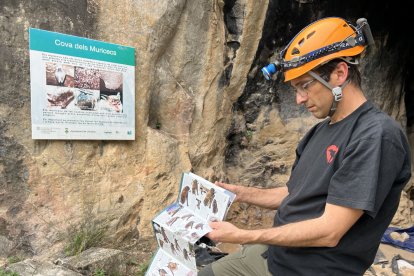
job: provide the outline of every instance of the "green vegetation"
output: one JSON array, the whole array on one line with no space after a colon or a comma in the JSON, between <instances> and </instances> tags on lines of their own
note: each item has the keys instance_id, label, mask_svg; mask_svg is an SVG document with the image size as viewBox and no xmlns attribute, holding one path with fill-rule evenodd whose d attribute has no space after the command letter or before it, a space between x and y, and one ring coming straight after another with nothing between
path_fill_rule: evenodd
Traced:
<instances>
[{"instance_id":1,"label":"green vegetation","mask_svg":"<svg viewBox=\"0 0 414 276\"><path fill-rule=\"evenodd\" d=\"M111 272L112 271L107 271L101 268L100 269L96 269L94 273L91 275L96 276L122 276L119 272L115 271Z\"/></svg>"},{"instance_id":2,"label":"green vegetation","mask_svg":"<svg viewBox=\"0 0 414 276\"><path fill-rule=\"evenodd\" d=\"M90 248L102 245L106 230L106 227L95 221L91 220L89 221L85 221L81 223L79 227L75 227L69 231L69 238L68 236L69 244L65 248L65 255L70 256L77 255L86 250Z\"/></svg>"},{"instance_id":3,"label":"green vegetation","mask_svg":"<svg viewBox=\"0 0 414 276\"><path fill-rule=\"evenodd\" d=\"M1 268L0 269L0 276L19 276L19 274L15 272L12 272L6 271Z\"/></svg>"},{"instance_id":4,"label":"green vegetation","mask_svg":"<svg viewBox=\"0 0 414 276\"><path fill-rule=\"evenodd\" d=\"M254 133L252 130L246 130L245 134L244 135L248 140L249 142L252 138Z\"/></svg>"},{"instance_id":5,"label":"green vegetation","mask_svg":"<svg viewBox=\"0 0 414 276\"><path fill-rule=\"evenodd\" d=\"M21 257L17 256L11 256L7 258L7 263L10 264L16 263L22 261L23 259Z\"/></svg>"},{"instance_id":6,"label":"green vegetation","mask_svg":"<svg viewBox=\"0 0 414 276\"><path fill-rule=\"evenodd\" d=\"M149 262L141 263L137 272L136 276L144 276L149 266L150 262L148 261Z\"/></svg>"},{"instance_id":7,"label":"green vegetation","mask_svg":"<svg viewBox=\"0 0 414 276\"><path fill-rule=\"evenodd\" d=\"M95 271L94 276L106 276L107 275L104 269L99 269Z\"/></svg>"}]
</instances>

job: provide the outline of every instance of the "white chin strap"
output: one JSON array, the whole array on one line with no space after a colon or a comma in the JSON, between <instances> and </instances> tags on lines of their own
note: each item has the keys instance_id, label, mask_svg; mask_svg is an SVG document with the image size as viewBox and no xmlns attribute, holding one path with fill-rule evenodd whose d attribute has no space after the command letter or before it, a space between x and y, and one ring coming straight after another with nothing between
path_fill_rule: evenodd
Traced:
<instances>
[{"instance_id":1,"label":"white chin strap","mask_svg":"<svg viewBox=\"0 0 414 276\"><path fill-rule=\"evenodd\" d=\"M342 91L345 86L350 82L350 80L346 80L341 86L333 87L321 77L319 75L312 71L309 71L308 73L317 80L328 88L332 93L334 98L331 106L330 111L328 115L330 118L335 113L337 106L338 102L342 99L343 94Z\"/></svg>"}]
</instances>

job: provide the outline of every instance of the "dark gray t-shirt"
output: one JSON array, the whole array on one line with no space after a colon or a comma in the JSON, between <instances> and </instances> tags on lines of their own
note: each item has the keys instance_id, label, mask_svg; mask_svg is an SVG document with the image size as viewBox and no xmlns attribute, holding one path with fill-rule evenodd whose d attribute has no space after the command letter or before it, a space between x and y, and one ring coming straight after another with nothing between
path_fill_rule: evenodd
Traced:
<instances>
[{"instance_id":1,"label":"dark gray t-shirt","mask_svg":"<svg viewBox=\"0 0 414 276\"><path fill-rule=\"evenodd\" d=\"M405 134L397 123L390 117L373 106L372 102L366 102L350 115L336 124L329 125L329 119L314 126L299 143L296 151L297 157L293 167L291 176L287 184L289 195L284 199L275 216L274 225L277 226L322 216L326 203L364 210L363 216L356 222L335 247L292 247L270 246L267 254L269 270L274 275L362 275L368 267L372 264L382 236L389 224L398 206L401 192L411 175L410 150Z\"/></svg>"}]
</instances>

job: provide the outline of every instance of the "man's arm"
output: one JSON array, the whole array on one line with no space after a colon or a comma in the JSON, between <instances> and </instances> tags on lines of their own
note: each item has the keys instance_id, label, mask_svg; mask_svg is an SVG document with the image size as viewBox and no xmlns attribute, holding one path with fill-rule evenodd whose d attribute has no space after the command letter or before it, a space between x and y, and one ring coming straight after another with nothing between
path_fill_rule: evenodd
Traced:
<instances>
[{"instance_id":1,"label":"man's arm","mask_svg":"<svg viewBox=\"0 0 414 276\"><path fill-rule=\"evenodd\" d=\"M288 195L288 191L287 187L281 187L268 189L262 188L248 187L236 185L228 184L220 182L214 183L219 186L236 194L236 201L250 204L269 209L277 209L280 205L283 199Z\"/></svg>"},{"instance_id":2,"label":"man's arm","mask_svg":"<svg viewBox=\"0 0 414 276\"><path fill-rule=\"evenodd\" d=\"M215 222L209 223L213 230L206 236L215 241L231 243L246 244L252 243L284 246L301 247L333 247L337 245L342 237L363 214L363 210L354 209L336 205L326 204L325 210L322 216L318 218L297 222L277 227L255 230L246 230L240 229L228 222Z\"/></svg>"}]
</instances>

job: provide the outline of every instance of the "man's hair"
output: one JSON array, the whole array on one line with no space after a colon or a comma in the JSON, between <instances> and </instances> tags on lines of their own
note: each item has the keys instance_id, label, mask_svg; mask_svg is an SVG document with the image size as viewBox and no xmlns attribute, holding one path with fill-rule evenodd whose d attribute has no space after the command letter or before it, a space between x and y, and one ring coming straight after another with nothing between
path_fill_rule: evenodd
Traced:
<instances>
[{"instance_id":1,"label":"man's hair","mask_svg":"<svg viewBox=\"0 0 414 276\"><path fill-rule=\"evenodd\" d=\"M315 70L321 77L327 81L329 81L330 75L334 70L339 62L346 62L348 66L348 74L347 81L348 79L352 83L359 88L361 88L361 75L358 68L356 64L349 63L343 60L338 58L339 59L334 59L322 65L317 68L315 68Z\"/></svg>"}]
</instances>

